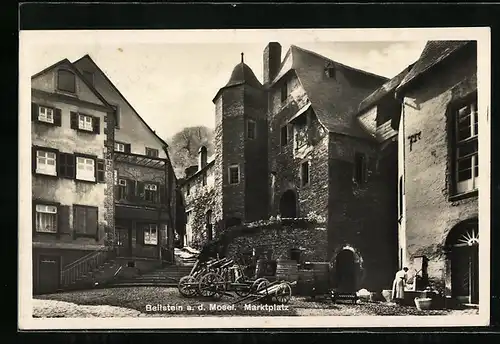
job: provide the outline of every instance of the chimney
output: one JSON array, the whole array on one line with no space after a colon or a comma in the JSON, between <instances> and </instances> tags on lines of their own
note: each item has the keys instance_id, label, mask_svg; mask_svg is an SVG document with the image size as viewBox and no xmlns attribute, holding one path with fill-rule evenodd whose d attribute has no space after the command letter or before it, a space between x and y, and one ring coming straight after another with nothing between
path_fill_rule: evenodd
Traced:
<instances>
[{"instance_id":1,"label":"chimney","mask_svg":"<svg viewBox=\"0 0 500 344\"><path fill-rule=\"evenodd\" d=\"M204 168L206 166L207 162L207 150L206 146L201 146L198 153L198 170L200 170Z\"/></svg>"},{"instance_id":2,"label":"chimney","mask_svg":"<svg viewBox=\"0 0 500 344\"><path fill-rule=\"evenodd\" d=\"M185 169L185 178L188 178L193 175L198 171L198 167L197 165L193 165Z\"/></svg>"},{"instance_id":3,"label":"chimney","mask_svg":"<svg viewBox=\"0 0 500 344\"><path fill-rule=\"evenodd\" d=\"M263 69L264 67L263 76L263 80L264 84L268 84L274 79L278 72L281 62L281 45L276 42L270 42L266 47L263 54Z\"/></svg>"}]
</instances>

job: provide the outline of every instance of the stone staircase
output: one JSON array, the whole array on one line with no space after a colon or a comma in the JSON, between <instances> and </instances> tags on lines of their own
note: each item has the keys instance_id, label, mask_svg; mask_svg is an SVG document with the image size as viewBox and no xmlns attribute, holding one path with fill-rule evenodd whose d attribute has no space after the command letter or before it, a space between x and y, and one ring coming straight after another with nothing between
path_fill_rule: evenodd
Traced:
<instances>
[{"instance_id":1,"label":"stone staircase","mask_svg":"<svg viewBox=\"0 0 500 344\"><path fill-rule=\"evenodd\" d=\"M141 273L135 276L122 276L118 275L113 281L107 284L108 287L118 287L141 286L151 286L172 287L176 287L181 278L189 274L192 268L191 266L167 265L152 271Z\"/></svg>"}]
</instances>

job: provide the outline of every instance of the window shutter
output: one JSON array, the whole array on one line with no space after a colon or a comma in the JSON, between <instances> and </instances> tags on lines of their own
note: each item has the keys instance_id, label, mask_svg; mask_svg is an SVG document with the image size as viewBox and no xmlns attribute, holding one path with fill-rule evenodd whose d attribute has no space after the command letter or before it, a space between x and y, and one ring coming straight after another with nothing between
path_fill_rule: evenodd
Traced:
<instances>
[{"instance_id":1,"label":"window shutter","mask_svg":"<svg viewBox=\"0 0 500 344\"><path fill-rule=\"evenodd\" d=\"M34 200L32 203L32 227L33 237L36 233L36 203Z\"/></svg>"},{"instance_id":2,"label":"window shutter","mask_svg":"<svg viewBox=\"0 0 500 344\"><path fill-rule=\"evenodd\" d=\"M36 171L37 160L36 153L37 155L37 151L36 147L32 147L32 172L35 173Z\"/></svg>"},{"instance_id":3,"label":"window shutter","mask_svg":"<svg viewBox=\"0 0 500 344\"><path fill-rule=\"evenodd\" d=\"M70 125L71 129L77 130L78 128L78 114L75 112L70 112Z\"/></svg>"},{"instance_id":4,"label":"window shutter","mask_svg":"<svg viewBox=\"0 0 500 344\"><path fill-rule=\"evenodd\" d=\"M140 223L137 227L136 232L136 240L137 244L142 245L144 245L144 237L145 225L141 224Z\"/></svg>"},{"instance_id":5,"label":"window shutter","mask_svg":"<svg viewBox=\"0 0 500 344\"><path fill-rule=\"evenodd\" d=\"M33 121L37 121L38 119L38 106L37 104L32 102L32 119Z\"/></svg>"},{"instance_id":6,"label":"window shutter","mask_svg":"<svg viewBox=\"0 0 500 344\"><path fill-rule=\"evenodd\" d=\"M60 127L61 125L61 109L55 108L54 111L54 125Z\"/></svg>"},{"instance_id":7,"label":"window shutter","mask_svg":"<svg viewBox=\"0 0 500 344\"><path fill-rule=\"evenodd\" d=\"M98 225L98 209L96 208L87 208L86 210L87 220L86 222L87 226L86 230L86 234L93 235L94 233L96 240L99 240Z\"/></svg>"},{"instance_id":8,"label":"window shutter","mask_svg":"<svg viewBox=\"0 0 500 344\"><path fill-rule=\"evenodd\" d=\"M131 151L131 144L127 143L128 144L124 144L124 150L126 153L130 153Z\"/></svg>"},{"instance_id":9,"label":"window shutter","mask_svg":"<svg viewBox=\"0 0 500 344\"><path fill-rule=\"evenodd\" d=\"M59 153L57 159L57 173L59 177L65 177L66 175L66 154L64 153Z\"/></svg>"},{"instance_id":10,"label":"window shutter","mask_svg":"<svg viewBox=\"0 0 500 344\"><path fill-rule=\"evenodd\" d=\"M106 182L105 181L105 163L103 159L97 159L96 164L96 178L97 182L102 183Z\"/></svg>"},{"instance_id":11,"label":"window shutter","mask_svg":"<svg viewBox=\"0 0 500 344\"><path fill-rule=\"evenodd\" d=\"M167 199L166 194L166 189L165 185L161 184L160 186L159 184L159 198L160 204L165 205L167 204L166 199Z\"/></svg>"},{"instance_id":12,"label":"window shutter","mask_svg":"<svg viewBox=\"0 0 500 344\"><path fill-rule=\"evenodd\" d=\"M93 127L93 132L96 134L100 134L100 118L98 117L93 117L92 121Z\"/></svg>"},{"instance_id":13,"label":"window shutter","mask_svg":"<svg viewBox=\"0 0 500 344\"><path fill-rule=\"evenodd\" d=\"M73 206L73 239L76 239L77 233L81 233L82 231L81 225L82 226L81 216L85 214L82 214L82 208L77 206Z\"/></svg>"},{"instance_id":14,"label":"window shutter","mask_svg":"<svg viewBox=\"0 0 500 344\"><path fill-rule=\"evenodd\" d=\"M58 158L57 165L58 163L58 176L65 178L69 178L71 179L75 178L75 157L73 154L65 153L59 153Z\"/></svg>"},{"instance_id":15,"label":"window shutter","mask_svg":"<svg viewBox=\"0 0 500 344\"><path fill-rule=\"evenodd\" d=\"M70 229L70 225L69 221L70 217L70 211L69 206L65 205L60 205L58 208L58 234L68 234L71 232Z\"/></svg>"}]
</instances>

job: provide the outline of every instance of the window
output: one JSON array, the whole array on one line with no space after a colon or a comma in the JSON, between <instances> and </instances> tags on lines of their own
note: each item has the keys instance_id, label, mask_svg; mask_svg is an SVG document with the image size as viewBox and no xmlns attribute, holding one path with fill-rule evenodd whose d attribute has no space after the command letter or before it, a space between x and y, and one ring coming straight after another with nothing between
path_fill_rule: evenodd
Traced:
<instances>
[{"instance_id":1,"label":"window","mask_svg":"<svg viewBox=\"0 0 500 344\"><path fill-rule=\"evenodd\" d=\"M40 150L36 150L36 173L55 176L57 175L56 164L56 153L54 152Z\"/></svg>"},{"instance_id":2,"label":"window","mask_svg":"<svg viewBox=\"0 0 500 344\"><path fill-rule=\"evenodd\" d=\"M158 230L157 224L150 224L146 226L144 230L144 244L149 245L157 245L158 241L158 236L157 234Z\"/></svg>"},{"instance_id":3,"label":"window","mask_svg":"<svg viewBox=\"0 0 500 344\"><path fill-rule=\"evenodd\" d=\"M145 148L146 154L146 156L157 158L159 156L159 152L158 149L155 149L147 147Z\"/></svg>"},{"instance_id":4,"label":"window","mask_svg":"<svg viewBox=\"0 0 500 344\"><path fill-rule=\"evenodd\" d=\"M286 81L282 84L281 89L281 102L283 103L287 100L288 96L288 90Z\"/></svg>"},{"instance_id":5,"label":"window","mask_svg":"<svg viewBox=\"0 0 500 344\"><path fill-rule=\"evenodd\" d=\"M62 91L73 93L77 92L76 91L76 82L75 75L73 72L66 70L59 70L57 76L57 88Z\"/></svg>"},{"instance_id":6,"label":"window","mask_svg":"<svg viewBox=\"0 0 500 344\"><path fill-rule=\"evenodd\" d=\"M83 206L79 205L74 205L74 230L75 234L79 235L88 236L97 236L98 222L98 207Z\"/></svg>"},{"instance_id":7,"label":"window","mask_svg":"<svg viewBox=\"0 0 500 344\"><path fill-rule=\"evenodd\" d=\"M115 151L120 152L125 152L125 144L120 142L115 142L114 149Z\"/></svg>"},{"instance_id":8,"label":"window","mask_svg":"<svg viewBox=\"0 0 500 344\"><path fill-rule=\"evenodd\" d=\"M78 128L82 130L91 131L93 131L93 117L87 115L79 114L78 117Z\"/></svg>"},{"instance_id":9,"label":"window","mask_svg":"<svg viewBox=\"0 0 500 344\"><path fill-rule=\"evenodd\" d=\"M95 159L91 158L83 157L76 157L76 163L77 167L76 172L76 179L88 181L95 181Z\"/></svg>"},{"instance_id":10,"label":"window","mask_svg":"<svg viewBox=\"0 0 500 344\"><path fill-rule=\"evenodd\" d=\"M122 178L118 179L118 199L126 199L127 197L127 180L125 179L120 179Z\"/></svg>"},{"instance_id":11,"label":"window","mask_svg":"<svg viewBox=\"0 0 500 344\"><path fill-rule=\"evenodd\" d=\"M308 184L309 184L310 178L310 162L308 161L302 163L300 168L301 172L301 185L304 186Z\"/></svg>"},{"instance_id":12,"label":"window","mask_svg":"<svg viewBox=\"0 0 500 344\"><path fill-rule=\"evenodd\" d=\"M38 109L38 119L39 121L49 123L54 124L54 112L52 108L45 107L43 106L39 106Z\"/></svg>"},{"instance_id":13,"label":"window","mask_svg":"<svg viewBox=\"0 0 500 344\"><path fill-rule=\"evenodd\" d=\"M94 85L94 73L89 71L83 71L83 73L82 73L84 77L90 84Z\"/></svg>"},{"instance_id":14,"label":"window","mask_svg":"<svg viewBox=\"0 0 500 344\"><path fill-rule=\"evenodd\" d=\"M460 107L455 113L455 127L456 131L455 140L455 163L455 176L456 180L455 193L462 193L478 189L478 171L478 126L477 101L475 100Z\"/></svg>"},{"instance_id":15,"label":"window","mask_svg":"<svg viewBox=\"0 0 500 344\"><path fill-rule=\"evenodd\" d=\"M205 173L203 173L202 178L202 185L205 186L207 185L207 174Z\"/></svg>"},{"instance_id":16,"label":"window","mask_svg":"<svg viewBox=\"0 0 500 344\"><path fill-rule=\"evenodd\" d=\"M255 139L256 137L256 122L253 120L249 120L251 119L247 120L247 138L250 139Z\"/></svg>"},{"instance_id":17,"label":"window","mask_svg":"<svg viewBox=\"0 0 500 344\"><path fill-rule=\"evenodd\" d=\"M364 154L360 153L355 153L354 160L354 181L359 184L360 184L366 181L366 159Z\"/></svg>"},{"instance_id":18,"label":"window","mask_svg":"<svg viewBox=\"0 0 500 344\"><path fill-rule=\"evenodd\" d=\"M335 66L331 63L329 63L325 68L325 72L327 76L327 77L331 78L335 78Z\"/></svg>"},{"instance_id":19,"label":"window","mask_svg":"<svg viewBox=\"0 0 500 344\"><path fill-rule=\"evenodd\" d=\"M229 167L229 174L228 178L229 180L229 184L238 184L240 176L239 165L233 165Z\"/></svg>"},{"instance_id":20,"label":"window","mask_svg":"<svg viewBox=\"0 0 500 344\"><path fill-rule=\"evenodd\" d=\"M191 186L189 182L186 184L186 195L189 196L190 194L190 192Z\"/></svg>"},{"instance_id":21,"label":"window","mask_svg":"<svg viewBox=\"0 0 500 344\"><path fill-rule=\"evenodd\" d=\"M114 119L115 123L114 123L116 128L119 128L120 120L120 114L118 105L111 105L111 106L113 109Z\"/></svg>"},{"instance_id":22,"label":"window","mask_svg":"<svg viewBox=\"0 0 500 344\"><path fill-rule=\"evenodd\" d=\"M281 127L281 134L280 138L281 146L285 146L288 144L289 136L289 125L285 125Z\"/></svg>"},{"instance_id":23,"label":"window","mask_svg":"<svg viewBox=\"0 0 500 344\"><path fill-rule=\"evenodd\" d=\"M51 205L47 205L37 204L35 207L36 215L35 222L36 228L36 232L47 233L57 233L57 206Z\"/></svg>"},{"instance_id":24,"label":"window","mask_svg":"<svg viewBox=\"0 0 500 344\"><path fill-rule=\"evenodd\" d=\"M144 196L146 201L152 202L156 202L157 200L158 192L158 188L156 184L145 184L144 189L145 191Z\"/></svg>"}]
</instances>

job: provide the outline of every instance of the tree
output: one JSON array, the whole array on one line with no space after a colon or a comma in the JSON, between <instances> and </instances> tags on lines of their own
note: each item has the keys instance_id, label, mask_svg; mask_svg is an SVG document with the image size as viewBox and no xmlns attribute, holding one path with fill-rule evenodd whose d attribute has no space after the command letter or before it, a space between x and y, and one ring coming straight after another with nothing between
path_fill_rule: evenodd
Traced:
<instances>
[{"instance_id":1,"label":"tree","mask_svg":"<svg viewBox=\"0 0 500 344\"><path fill-rule=\"evenodd\" d=\"M196 126L192 127L187 127L178 132L169 141L169 150L175 173L178 178L184 178L184 170L190 166L198 164L198 151L201 146L206 146L207 150L208 156L212 156L214 152L214 146L213 142L214 138L214 133L212 129L204 126Z\"/></svg>"}]
</instances>

